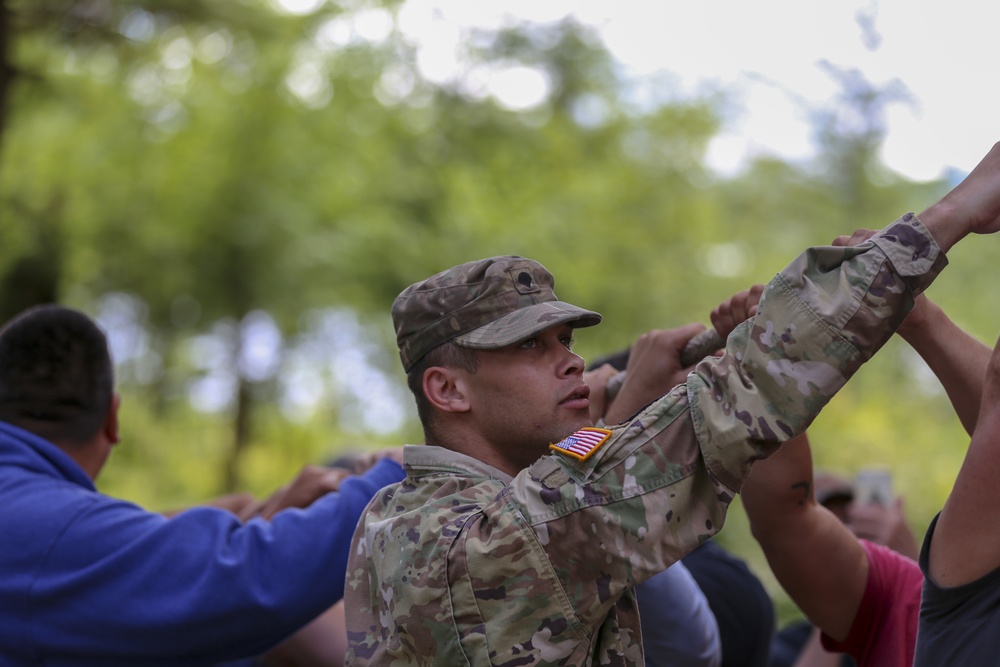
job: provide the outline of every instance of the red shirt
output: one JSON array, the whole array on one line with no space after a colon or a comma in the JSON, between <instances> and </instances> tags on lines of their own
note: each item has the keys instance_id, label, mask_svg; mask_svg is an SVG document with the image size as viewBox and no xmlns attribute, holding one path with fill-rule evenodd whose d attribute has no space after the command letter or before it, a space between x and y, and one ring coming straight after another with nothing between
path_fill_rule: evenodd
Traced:
<instances>
[{"instance_id":1,"label":"red shirt","mask_svg":"<svg viewBox=\"0 0 1000 667\"><path fill-rule=\"evenodd\" d=\"M824 634L821 641L827 650L847 653L852 656L860 667L911 667L914 655L923 577L918 565L915 561L887 548L864 540L859 540L866 551L869 563L868 579L864 595L848 635L843 642L837 642Z\"/></svg>"}]
</instances>

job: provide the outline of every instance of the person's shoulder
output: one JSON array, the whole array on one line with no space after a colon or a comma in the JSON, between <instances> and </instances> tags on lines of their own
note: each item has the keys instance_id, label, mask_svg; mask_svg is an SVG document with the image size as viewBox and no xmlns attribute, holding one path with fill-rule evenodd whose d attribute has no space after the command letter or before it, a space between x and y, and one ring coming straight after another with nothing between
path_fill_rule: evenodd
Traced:
<instances>
[{"instance_id":1,"label":"person's shoulder","mask_svg":"<svg viewBox=\"0 0 1000 667\"><path fill-rule=\"evenodd\" d=\"M900 603L918 606L924 581L924 577L917 562L912 559L889 548L860 538L859 542L865 551L869 566L869 572L865 595L877 595L884 593Z\"/></svg>"},{"instance_id":2,"label":"person's shoulder","mask_svg":"<svg viewBox=\"0 0 1000 667\"><path fill-rule=\"evenodd\" d=\"M502 481L482 476L470 476L460 469L451 470L439 467L414 469L407 465L407 476L402 480L384 487L368 511L377 514L378 520L398 524L416 525L425 522L439 522L444 515L457 517L479 511L487 504L495 501L505 485Z\"/></svg>"},{"instance_id":3,"label":"person's shoulder","mask_svg":"<svg viewBox=\"0 0 1000 667\"><path fill-rule=\"evenodd\" d=\"M917 561L886 546L875 543L859 537L859 542L865 551L870 570L885 570L900 574L923 578Z\"/></svg>"}]
</instances>

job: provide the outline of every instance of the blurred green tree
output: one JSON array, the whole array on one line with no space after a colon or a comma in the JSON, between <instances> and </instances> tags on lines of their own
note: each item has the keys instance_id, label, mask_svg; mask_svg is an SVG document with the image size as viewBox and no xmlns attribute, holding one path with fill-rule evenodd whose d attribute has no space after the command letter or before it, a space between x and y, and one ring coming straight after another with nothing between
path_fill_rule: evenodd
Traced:
<instances>
[{"instance_id":1,"label":"blurred green tree","mask_svg":"<svg viewBox=\"0 0 1000 667\"><path fill-rule=\"evenodd\" d=\"M581 333L577 349L588 359L625 347L642 331L707 319L714 304L753 283L765 282L801 249L931 204L954 182L912 183L886 170L879 160L885 108L908 100L898 83L875 87L856 73L825 65L843 93L829 108L809 109L821 156L800 165L762 154L736 175L718 175L705 166L708 148L737 106L725 89L685 95L668 76L629 80L590 29L571 20L462 32L451 77L434 79L421 70L417 43L399 27L399 2L326 2L299 16L265 0L0 0L0 321L39 301L61 301L100 316L112 334L123 391L125 441L101 479L103 489L155 507L177 506L238 487L265 493L290 478L298 467L340 451L420 439L396 357L387 312L396 293L415 280L473 257L516 253L538 259L557 275L559 296L603 312L607 324ZM965 438L945 398L906 348L893 342L830 405L812 428L817 463L848 473L871 463L891 466L918 532L941 505L963 455ZM963 244L931 294L976 335L995 339L994 296L982 278L996 265L985 244ZM719 539L767 572L737 511ZM505 95L498 83L513 79L520 98Z\"/></svg>"},{"instance_id":2,"label":"blurred green tree","mask_svg":"<svg viewBox=\"0 0 1000 667\"><path fill-rule=\"evenodd\" d=\"M823 153L813 164L793 164L762 155L741 172L724 178L705 167L705 154L734 103L723 90L685 96L668 78L630 81L589 29L570 20L464 33L452 78L433 81L420 70L416 43L398 27L396 2L319 3L313 12L295 16L265 1L2 0L0 9L0 129L0 316L7 317L33 302L57 300L73 304L113 322L135 446L121 449L107 483L142 500L163 503L239 487L272 488L301 464L342 448L420 437L409 412L386 315L391 299L411 281L472 257L513 253L538 258L559 277L558 294L603 312L608 324L580 335L579 350L589 358L624 347L645 329L707 320L712 306L739 289L765 281L800 249L863 226L881 226L901 213L931 203L948 184L907 182L880 167L881 112L906 97L896 85L878 89L852 73L829 69L844 91L838 106L810 111ZM920 371L902 351L889 350L818 422L817 449L830 436L830 463L855 468L865 461L861 439L888 435L894 418L904 442L886 441L885 456L933 449L933 440L953 437L946 401L929 391L913 400L945 425L905 418L905 402L879 407ZM961 248L962 262L942 279L941 297L983 333L991 326L960 287L989 267L975 250ZM922 500L914 515L922 519L941 502L947 474L923 481L914 465L900 474ZM529 101L507 99L493 84L516 75L539 91ZM946 473L960 454L939 452Z\"/></svg>"},{"instance_id":3,"label":"blurred green tree","mask_svg":"<svg viewBox=\"0 0 1000 667\"><path fill-rule=\"evenodd\" d=\"M416 278L474 254L527 253L583 278L578 286L612 308L633 283L656 280L641 274L613 280L575 269L582 264L623 268L636 247L658 242L682 257L684 229L665 223L665 210L682 216L699 190L688 188L714 124L709 104L700 102L641 110L617 103L622 91L610 58L585 28L570 21L473 35L467 70L496 71L515 65L538 70L550 83L547 93L529 110L508 109L464 79L437 85L420 79L407 40L391 31L378 43L352 39L332 44L330 34L351 19L336 8L302 18L276 14L263 4L223 9L217 4L107 2L14 4L17 69L34 73L15 89L18 101L12 123L19 130L5 151L3 195L16 213L3 221L11 240L0 260L12 290L0 298L14 312L24 306L12 294L28 295L23 272L14 271L27 256L49 271L45 300L68 299L94 308L103 294L135 294L154 367L149 388L161 405L193 377L181 357L192 337L211 335L226 362L233 438L223 465L225 490L239 485L239 462L251 436L253 405L275 399L285 344L262 375L245 369L248 319L265 314L285 340L302 333L303 312L340 305L378 314L401 288Z\"/></svg>"}]
</instances>

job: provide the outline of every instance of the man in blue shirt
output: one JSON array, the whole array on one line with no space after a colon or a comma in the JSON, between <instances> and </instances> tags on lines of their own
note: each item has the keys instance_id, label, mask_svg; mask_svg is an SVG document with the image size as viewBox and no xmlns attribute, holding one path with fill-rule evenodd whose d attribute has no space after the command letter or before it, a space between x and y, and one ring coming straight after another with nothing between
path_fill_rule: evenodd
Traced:
<instances>
[{"instance_id":1,"label":"man in blue shirt","mask_svg":"<svg viewBox=\"0 0 1000 667\"><path fill-rule=\"evenodd\" d=\"M0 665L205 665L261 653L281 641L342 598L349 541L361 512L379 488L403 478L400 466L391 460L380 461L365 474L342 481L338 492L326 494L304 509L279 512L268 521L258 518L243 523L227 510L198 507L169 518L96 492L94 482L119 438L119 397L114 391L113 370L105 335L87 315L58 306L42 306L23 313L0 329L0 503L5 508L0 521L0 557Z\"/></svg>"}]
</instances>

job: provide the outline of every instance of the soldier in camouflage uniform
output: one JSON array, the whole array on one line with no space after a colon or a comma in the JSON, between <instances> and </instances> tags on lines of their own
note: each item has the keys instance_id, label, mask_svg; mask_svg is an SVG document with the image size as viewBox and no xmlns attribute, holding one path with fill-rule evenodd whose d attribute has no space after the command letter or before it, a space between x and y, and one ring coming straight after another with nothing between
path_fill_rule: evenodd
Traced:
<instances>
[{"instance_id":1,"label":"soldier in camouflage uniform","mask_svg":"<svg viewBox=\"0 0 1000 667\"><path fill-rule=\"evenodd\" d=\"M583 361L570 350L573 328L598 324L600 315L557 300L551 275L538 263L518 257L498 257L457 266L402 291L392 308L401 353L429 445L405 447L406 480L379 492L356 531L348 573L346 601L350 665L641 665L644 659L633 587L671 564L721 528L729 504L754 462L806 427L848 378L890 337L914 301L946 264L945 251L970 232L989 233L1000 227L1000 151L995 149L966 182L918 217L910 212L859 246L808 249L767 285L754 317L738 326L729 337L723 355L700 361L682 383L626 421L606 429L591 427ZM624 387L643 380L631 368ZM683 341L675 341L671 352L674 366Z\"/></svg>"}]
</instances>

